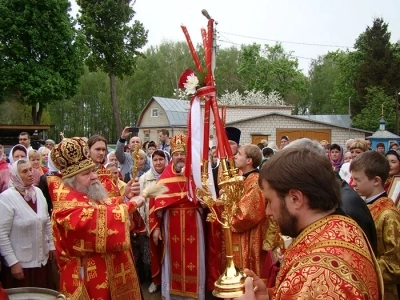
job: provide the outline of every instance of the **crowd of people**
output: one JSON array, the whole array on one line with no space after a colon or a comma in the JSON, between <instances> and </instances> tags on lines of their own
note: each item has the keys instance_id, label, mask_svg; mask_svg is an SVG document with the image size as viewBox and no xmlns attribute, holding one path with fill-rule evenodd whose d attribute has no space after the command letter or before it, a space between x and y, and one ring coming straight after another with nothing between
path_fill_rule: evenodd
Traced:
<instances>
[{"instance_id":1,"label":"crowd of people","mask_svg":"<svg viewBox=\"0 0 400 300\"><path fill-rule=\"evenodd\" d=\"M159 131L159 142L149 141L144 142L127 128L122 131L114 152L107 153L107 140L99 135L83 138L65 138L57 144L50 139L38 150L31 149L29 133L21 132L18 143L12 148L7 159L4 154L4 148L0 145L0 226L1 282L4 288L39 287L57 290L71 299L143 299L140 283L151 282L148 293L160 292L163 299L213 299L214 283L225 270L226 243L221 226L216 222L205 222L210 209L190 193L192 183L185 175L187 138L183 133L170 137L167 129ZM243 178L244 187L243 196L237 200L237 210L231 222L233 262L249 276L245 283L245 292L239 299L399 299L400 269L400 212L395 199L389 199L388 194L394 175L400 175L400 155L394 142L388 151L379 143L374 151L366 139L351 139L343 146L304 138L292 141L286 136L282 136L279 145L263 140L257 145L240 143L241 131L233 126L225 129L238 171ZM223 199L224 191L221 187L222 169L217 148L211 147L209 153L213 191L218 199ZM220 201L216 201L213 209L219 217L224 212ZM149 187L164 187L163 192L149 195Z\"/></svg>"}]
</instances>

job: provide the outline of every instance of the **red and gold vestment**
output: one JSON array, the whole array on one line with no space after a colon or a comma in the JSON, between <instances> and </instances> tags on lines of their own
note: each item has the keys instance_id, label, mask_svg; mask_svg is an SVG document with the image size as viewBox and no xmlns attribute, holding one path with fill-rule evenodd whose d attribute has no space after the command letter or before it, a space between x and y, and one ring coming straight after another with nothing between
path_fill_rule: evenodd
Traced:
<instances>
[{"instance_id":1,"label":"red and gold vestment","mask_svg":"<svg viewBox=\"0 0 400 300\"><path fill-rule=\"evenodd\" d=\"M261 274L261 267L265 259L266 252L262 248L263 241L268 224L268 222L265 211L265 201L262 192L259 187L258 182L259 172L252 172L244 179L244 196L237 203L238 209L232 220L232 242L235 265L241 269L248 268L252 270L257 274Z\"/></svg>"},{"instance_id":2,"label":"red and gold vestment","mask_svg":"<svg viewBox=\"0 0 400 300\"><path fill-rule=\"evenodd\" d=\"M86 195L64 185L59 177L51 176L48 180L49 191L53 202L52 224L58 264L60 269L60 292L72 300L132 300L141 299L141 293L131 251L128 215L137 208L131 201L126 204L91 204ZM111 203L119 203L119 199L113 199Z\"/></svg>"},{"instance_id":3,"label":"red and gold vestment","mask_svg":"<svg viewBox=\"0 0 400 300\"><path fill-rule=\"evenodd\" d=\"M381 299L380 290L383 286L379 283L381 279L377 272L376 261L362 231L354 221L345 216L339 215L330 215L320 219L307 227L293 241L284 254L284 258L276 280L276 286L270 290L270 298L276 300L313 299L364 300L368 299L375 300Z\"/></svg>"},{"instance_id":4,"label":"red and gold vestment","mask_svg":"<svg viewBox=\"0 0 400 300\"><path fill-rule=\"evenodd\" d=\"M396 285L400 283L400 214L394 204L393 200L387 197L381 197L368 206L369 208L375 224L377 235L378 247L377 258L383 278L385 290L385 300L399 299L399 297Z\"/></svg>"},{"instance_id":5,"label":"red and gold vestment","mask_svg":"<svg viewBox=\"0 0 400 300\"><path fill-rule=\"evenodd\" d=\"M201 258L204 253L204 240L203 225L199 217L201 208L200 203L196 203L189 200L187 196L188 189L186 184L186 178L182 175L175 173L172 162L166 167L157 184L165 185L168 189L168 192L158 196L151 203L149 220L151 233L157 228L163 229L163 240L164 244L163 257L163 264L168 257L170 269L166 270L169 282L165 283L169 285L168 290L170 294L198 299L201 299L200 292L204 292L204 288L200 291L202 283L202 277L205 277L204 270L204 262ZM152 254L152 267L154 257Z\"/></svg>"}]
</instances>

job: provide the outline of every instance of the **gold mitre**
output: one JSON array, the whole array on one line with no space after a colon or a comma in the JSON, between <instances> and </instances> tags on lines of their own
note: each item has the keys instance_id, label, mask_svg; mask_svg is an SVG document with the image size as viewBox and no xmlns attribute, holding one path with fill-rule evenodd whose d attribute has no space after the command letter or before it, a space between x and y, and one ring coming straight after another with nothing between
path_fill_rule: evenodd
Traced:
<instances>
[{"instance_id":1,"label":"gold mitre","mask_svg":"<svg viewBox=\"0 0 400 300\"><path fill-rule=\"evenodd\" d=\"M186 152L186 143L187 139L186 135L182 134L178 134L178 135L173 136L170 141L171 155L175 152Z\"/></svg>"},{"instance_id":2,"label":"gold mitre","mask_svg":"<svg viewBox=\"0 0 400 300\"><path fill-rule=\"evenodd\" d=\"M51 150L51 159L56 168L61 172L63 178L68 178L73 176L81 172L96 166L90 157L89 148L86 142L82 139L78 137L72 138L65 138Z\"/></svg>"}]
</instances>

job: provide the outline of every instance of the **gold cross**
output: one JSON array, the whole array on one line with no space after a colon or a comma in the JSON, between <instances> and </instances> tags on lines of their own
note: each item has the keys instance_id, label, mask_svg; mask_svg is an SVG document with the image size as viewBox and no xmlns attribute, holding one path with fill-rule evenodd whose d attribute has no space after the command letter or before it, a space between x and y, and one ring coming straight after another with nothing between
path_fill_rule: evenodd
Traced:
<instances>
[{"instance_id":1,"label":"gold cross","mask_svg":"<svg viewBox=\"0 0 400 300\"><path fill-rule=\"evenodd\" d=\"M85 241L81 239L80 241L80 245L76 246L74 244L73 249L79 251L84 251L85 249Z\"/></svg>"},{"instance_id":2,"label":"gold cross","mask_svg":"<svg viewBox=\"0 0 400 300\"><path fill-rule=\"evenodd\" d=\"M172 240L176 243L178 240L179 242L179 239L175 234L172 238Z\"/></svg>"},{"instance_id":3,"label":"gold cross","mask_svg":"<svg viewBox=\"0 0 400 300\"><path fill-rule=\"evenodd\" d=\"M128 270L125 270L124 265L125 264L121 263L121 272L116 274L116 278L118 277L122 277L123 280L123 284L127 283L126 282L126 274L127 276L130 272L129 268Z\"/></svg>"},{"instance_id":4,"label":"gold cross","mask_svg":"<svg viewBox=\"0 0 400 300\"><path fill-rule=\"evenodd\" d=\"M174 266L177 270L180 266L180 264L178 262L174 262Z\"/></svg>"},{"instance_id":5,"label":"gold cross","mask_svg":"<svg viewBox=\"0 0 400 300\"><path fill-rule=\"evenodd\" d=\"M59 201L61 200L60 197L60 195L64 194L68 194L69 192L69 190L64 190L63 187L64 189L64 185L62 182L59 187L57 187L59 188L53 191L57 194L57 199L55 200Z\"/></svg>"},{"instance_id":6,"label":"gold cross","mask_svg":"<svg viewBox=\"0 0 400 300\"><path fill-rule=\"evenodd\" d=\"M195 268L197 267L193 264L191 263L186 267L191 271Z\"/></svg>"},{"instance_id":7,"label":"gold cross","mask_svg":"<svg viewBox=\"0 0 400 300\"><path fill-rule=\"evenodd\" d=\"M196 240L192 235L187 239L190 243L191 243Z\"/></svg>"}]
</instances>

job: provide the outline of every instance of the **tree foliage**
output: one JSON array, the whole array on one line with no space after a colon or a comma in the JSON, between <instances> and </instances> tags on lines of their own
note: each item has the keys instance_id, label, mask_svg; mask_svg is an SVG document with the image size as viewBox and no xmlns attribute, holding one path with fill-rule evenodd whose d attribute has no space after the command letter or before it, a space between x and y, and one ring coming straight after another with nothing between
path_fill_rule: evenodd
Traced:
<instances>
[{"instance_id":1,"label":"tree foliage","mask_svg":"<svg viewBox=\"0 0 400 300\"><path fill-rule=\"evenodd\" d=\"M80 7L80 16L78 20L87 39L87 44L90 49L90 53L86 62L90 71L100 70L108 74L110 82L111 101L113 109L113 114L116 124L116 130L119 134L122 130L122 125L117 98L115 77L121 78L125 75L132 75L136 67L137 58L143 54L139 51L147 42L147 37L148 33L145 29L142 23L137 20L131 21L136 13L130 5L133 5L131 0L106 0L102 1L92 0L78 0L77 2Z\"/></svg>"},{"instance_id":2,"label":"tree foliage","mask_svg":"<svg viewBox=\"0 0 400 300\"><path fill-rule=\"evenodd\" d=\"M1 0L0 6L0 82L1 100L19 101L32 107L32 120L34 124L40 124L43 109L50 103L67 99L74 95L79 82L80 76L83 72L83 60L84 52L82 46L82 38L74 28L74 23L68 14L70 7L68 0L48 0L34 1L12 0ZM40 103L39 110L35 110L37 103Z\"/></svg>"},{"instance_id":3,"label":"tree foliage","mask_svg":"<svg viewBox=\"0 0 400 300\"><path fill-rule=\"evenodd\" d=\"M361 33L355 43L355 47L361 58L361 62L357 70L357 75L354 82L354 86L357 92L358 97L353 100L353 109L354 113L359 113L366 105L367 101L366 97L369 92L368 88L379 87L388 95L394 95L399 86L400 78L400 61L396 52L397 49L391 44L390 39L391 35L388 31L388 24L384 22L381 18L374 19L372 27L367 27L365 32Z\"/></svg>"},{"instance_id":4,"label":"tree foliage","mask_svg":"<svg viewBox=\"0 0 400 300\"><path fill-rule=\"evenodd\" d=\"M352 126L356 128L360 128L371 131L375 131L379 129L379 122L382 117L382 109L383 111L383 116L386 122L386 130L394 132L395 130L395 124L396 112L393 103L393 97L387 95L382 87L371 87L367 88L366 101L366 105L362 110L360 114L356 115L352 120Z\"/></svg>"},{"instance_id":5,"label":"tree foliage","mask_svg":"<svg viewBox=\"0 0 400 300\"><path fill-rule=\"evenodd\" d=\"M297 105L300 98L306 96L306 76L299 70L297 59L292 56L292 53L287 53L280 43L273 46L266 45L262 48L259 44L246 45L242 46L240 55L238 72L244 84L245 90L259 90L266 94L266 95L273 91L277 91L285 100L288 104Z\"/></svg>"}]
</instances>

